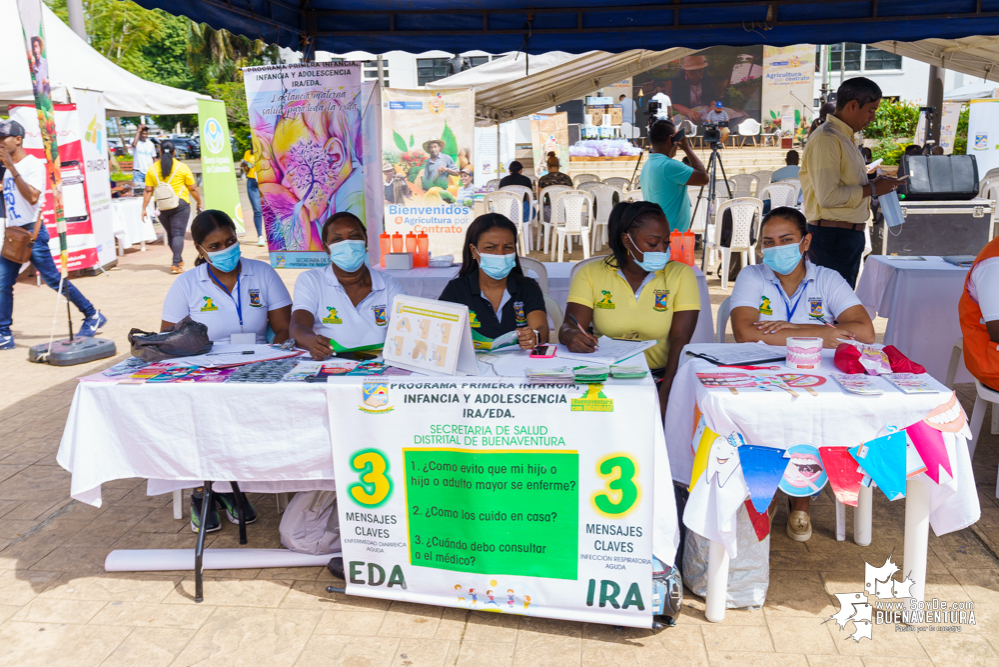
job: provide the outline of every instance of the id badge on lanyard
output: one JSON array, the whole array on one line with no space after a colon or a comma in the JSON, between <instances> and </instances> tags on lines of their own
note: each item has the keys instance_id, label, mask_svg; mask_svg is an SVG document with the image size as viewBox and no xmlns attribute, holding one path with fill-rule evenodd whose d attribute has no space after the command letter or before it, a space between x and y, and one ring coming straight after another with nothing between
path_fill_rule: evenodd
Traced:
<instances>
[{"instance_id":1,"label":"id badge on lanyard","mask_svg":"<svg viewBox=\"0 0 999 667\"><path fill-rule=\"evenodd\" d=\"M233 296L217 278L209 266L208 272L213 281L233 300L236 306L239 322L241 332L243 332L243 319L241 303L241 291L240 287L241 281L241 275L237 277L236 292L236 297Z\"/></svg>"}]
</instances>

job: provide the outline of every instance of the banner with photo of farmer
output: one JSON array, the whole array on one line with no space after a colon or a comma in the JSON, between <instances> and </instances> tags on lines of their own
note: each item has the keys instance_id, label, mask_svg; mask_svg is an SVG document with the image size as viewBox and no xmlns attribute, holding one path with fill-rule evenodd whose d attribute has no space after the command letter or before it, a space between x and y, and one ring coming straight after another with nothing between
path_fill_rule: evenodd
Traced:
<instances>
[{"instance_id":1,"label":"banner with photo of farmer","mask_svg":"<svg viewBox=\"0 0 999 667\"><path fill-rule=\"evenodd\" d=\"M385 89L382 93L382 119L383 177L385 196L384 230L390 234L424 233L428 234L430 255L452 254L460 259L466 229L474 217L474 164L473 160L474 130L474 92L466 89L433 91Z\"/></svg>"},{"instance_id":2,"label":"banner with photo of farmer","mask_svg":"<svg viewBox=\"0 0 999 667\"><path fill-rule=\"evenodd\" d=\"M323 246L321 235L323 223L336 212L350 212L365 220L360 66L353 62L330 62L255 67L244 69L244 78L254 149L259 148L256 170L271 264L278 268L311 268L325 266L329 260Z\"/></svg>"}]
</instances>

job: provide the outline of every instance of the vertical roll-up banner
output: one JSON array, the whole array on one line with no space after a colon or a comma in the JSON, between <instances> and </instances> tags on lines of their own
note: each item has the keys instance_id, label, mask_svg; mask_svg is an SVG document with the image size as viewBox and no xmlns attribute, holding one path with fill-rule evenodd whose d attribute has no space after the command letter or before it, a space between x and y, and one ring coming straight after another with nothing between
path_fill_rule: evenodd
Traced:
<instances>
[{"instance_id":1,"label":"vertical roll-up banner","mask_svg":"<svg viewBox=\"0 0 999 667\"><path fill-rule=\"evenodd\" d=\"M35 104L46 160L50 187L53 195L53 206L58 234L62 275L66 276L68 272L68 253L66 223L64 213L60 160L56 128L55 113L51 96L51 83L45 43L41 0L16 0L21 23L32 82Z\"/></svg>"},{"instance_id":2,"label":"vertical roll-up banner","mask_svg":"<svg viewBox=\"0 0 999 667\"><path fill-rule=\"evenodd\" d=\"M999 167L999 99L970 100L969 124L967 142L967 154L976 156L979 175L983 175L993 168Z\"/></svg>"},{"instance_id":3,"label":"vertical roll-up banner","mask_svg":"<svg viewBox=\"0 0 999 667\"><path fill-rule=\"evenodd\" d=\"M560 162L560 172L569 173L569 164L568 115L565 111L556 114L531 116L531 132L535 174L539 177L548 173L546 163L548 152L555 152Z\"/></svg>"},{"instance_id":4,"label":"vertical roll-up banner","mask_svg":"<svg viewBox=\"0 0 999 667\"><path fill-rule=\"evenodd\" d=\"M233 155L224 102L217 100L198 100L198 111L200 135L203 187L206 208L225 211L235 223L238 235L245 235L245 228L233 161Z\"/></svg>"},{"instance_id":5,"label":"vertical roll-up banner","mask_svg":"<svg viewBox=\"0 0 999 667\"><path fill-rule=\"evenodd\" d=\"M815 46L809 43L782 47L763 46L762 124L768 133L779 129L781 136L794 137L798 129L810 125L813 100L813 83L815 71ZM786 114L786 107L790 107L791 113Z\"/></svg>"},{"instance_id":6,"label":"vertical roll-up banner","mask_svg":"<svg viewBox=\"0 0 999 667\"><path fill-rule=\"evenodd\" d=\"M474 217L473 208L467 205L474 195L474 93L471 89L441 90L411 90L383 89L382 94L382 153L385 178L385 209L384 230L390 234L427 233L432 257L450 253L460 260L466 229ZM388 174L390 167L396 174Z\"/></svg>"},{"instance_id":7,"label":"vertical roll-up banner","mask_svg":"<svg viewBox=\"0 0 999 667\"><path fill-rule=\"evenodd\" d=\"M110 170L106 126L106 110L103 92L73 88L72 95L76 103L86 180L86 190L89 196L90 220L95 244L97 265L104 266L115 259L115 241L111 208Z\"/></svg>"},{"instance_id":8,"label":"vertical roll-up banner","mask_svg":"<svg viewBox=\"0 0 999 667\"><path fill-rule=\"evenodd\" d=\"M321 236L323 223L336 212L349 212L366 221L364 182L360 67L357 62L304 63L245 68L244 77L251 130L255 145L260 148L256 169L271 264L277 268L312 268L325 266L329 261Z\"/></svg>"}]
</instances>

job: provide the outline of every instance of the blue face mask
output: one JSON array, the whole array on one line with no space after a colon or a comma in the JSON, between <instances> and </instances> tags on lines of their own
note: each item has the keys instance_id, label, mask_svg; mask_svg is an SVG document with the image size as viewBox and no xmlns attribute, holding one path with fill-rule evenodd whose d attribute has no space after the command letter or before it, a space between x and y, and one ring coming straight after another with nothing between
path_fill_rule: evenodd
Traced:
<instances>
[{"instance_id":1,"label":"blue face mask","mask_svg":"<svg viewBox=\"0 0 999 667\"><path fill-rule=\"evenodd\" d=\"M329 246L331 261L344 271L351 273L356 271L364 264L367 257L366 242L358 240L344 240Z\"/></svg>"},{"instance_id":2,"label":"blue face mask","mask_svg":"<svg viewBox=\"0 0 999 667\"><path fill-rule=\"evenodd\" d=\"M789 244L780 246L776 246L763 249L763 263L769 267L776 273L783 275L788 275L796 268L802 256L799 246L800 242L797 244Z\"/></svg>"},{"instance_id":3,"label":"blue face mask","mask_svg":"<svg viewBox=\"0 0 999 667\"><path fill-rule=\"evenodd\" d=\"M205 253L212 266L222 272L227 273L233 271L237 266L240 260L241 256L240 244L238 242L223 250L215 252L207 252Z\"/></svg>"},{"instance_id":4,"label":"blue face mask","mask_svg":"<svg viewBox=\"0 0 999 667\"><path fill-rule=\"evenodd\" d=\"M633 258L636 264L645 271L653 273L664 269L669 260L669 253L663 252L656 252L650 251L642 253L644 259L640 261L633 254ZM637 250L637 245L629 233L628 237L632 242L634 249Z\"/></svg>"},{"instance_id":5,"label":"blue face mask","mask_svg":"<svg viewBox=\"0 0 999 667\"><path fill-rule=\"evenodd\" d=\"M507 277L516 264L516 252L504 255L486 254L480 254L478 261L481 268L488 276L494 279L499 280Z\"/></svg>"}]
</instances>

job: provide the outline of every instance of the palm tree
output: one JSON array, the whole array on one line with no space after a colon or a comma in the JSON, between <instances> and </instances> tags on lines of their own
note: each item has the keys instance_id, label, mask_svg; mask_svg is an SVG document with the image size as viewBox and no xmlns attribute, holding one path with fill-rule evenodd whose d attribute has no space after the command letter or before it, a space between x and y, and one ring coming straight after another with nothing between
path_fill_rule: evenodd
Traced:
<instances>
[{"instance_id":1,"label":"palm tree","mask_svg":"<svg viewBox=\"0 0 999 667\"><path fill-rule=\"evenodd\" d=\"M190 22L188 38L188 62L195 74L206 82L242 82L241 68L266 62L276 62L278 58L278 48L258 40L251 40L245 37L232 34L225 30L216 30L207 25Z\"/></svg>"}]
</instances>

